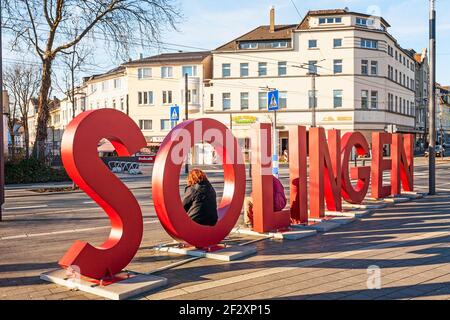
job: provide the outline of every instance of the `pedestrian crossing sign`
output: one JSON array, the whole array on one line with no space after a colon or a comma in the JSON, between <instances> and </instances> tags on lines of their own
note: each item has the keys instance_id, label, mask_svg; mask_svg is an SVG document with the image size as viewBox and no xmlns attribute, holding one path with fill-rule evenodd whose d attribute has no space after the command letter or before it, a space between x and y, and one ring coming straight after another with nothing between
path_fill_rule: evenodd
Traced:
<instances>
[{"instance_id":1,"label":"pedestrian crossing sign","mask_svg":"<svg viewBox=\"0 0 450 320\"><path fill-rule=\"evenodd\" d=\"M175 105L177 106L171 106L170 109L170 120L173 121L179 121L180 116L179 107L179 106Z\"/></svg>"},{"instance_id":2,"label":"pedestrian crossing sign","mask_svg":"<svg viewBox=\"0 0 450 320\"><path fill-rule=\"evenodd\" d=\"M268 110L271 111L275 111L279 110L279 92L278 90L268 91Z\"/></svg>"}]
</instances>

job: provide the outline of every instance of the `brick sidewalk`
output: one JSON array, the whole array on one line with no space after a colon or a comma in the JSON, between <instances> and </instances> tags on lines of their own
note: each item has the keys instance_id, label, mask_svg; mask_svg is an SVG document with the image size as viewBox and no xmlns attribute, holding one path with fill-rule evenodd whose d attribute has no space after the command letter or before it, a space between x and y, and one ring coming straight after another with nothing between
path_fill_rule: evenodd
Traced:
<instances>
[{"instance_id":1,"label":"brick sidewalk","mask_svg":"<svg viewBox=\"0 0 450 320\"><path fill-rule=\"evenodd\" d=\"M267 299L271 298L298 299L450 299L450 194L447 193L379 210L371 216L327 233L296 241L265 240L257 243L258 254L249 258L229 263L202 259L156 274L169 278L169 284L165 289L137 298L144 299ZM39 274L57 266L56 262L75 239L82 237L97 245L106 237L108 229L101 229L93 233L44 236L0 241L0 299L98 299L97 297L79 292L74 292L39 280ZM159 243L172 241L156 222L145 226L145 235L152 234L151 240L145 236L140 250L128 269L144 273L186 258L185 257L153 252L150 247ZM367 290L367 268L371 266L378 266L381 270L381 290Z\"/></svg>"}]
</instances>

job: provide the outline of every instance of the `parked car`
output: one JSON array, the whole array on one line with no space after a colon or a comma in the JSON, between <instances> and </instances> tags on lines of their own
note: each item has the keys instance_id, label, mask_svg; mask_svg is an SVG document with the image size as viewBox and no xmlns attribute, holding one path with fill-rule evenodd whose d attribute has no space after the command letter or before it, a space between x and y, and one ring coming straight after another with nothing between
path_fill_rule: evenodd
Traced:
<instances>
[{"instance_id":1,"label":"parked car","mask_svg":"<svg viewBox=\"0 0 450 320\"><path fill-rule=\"evenodd\" d=\"M440 145L437 145L435 148L435 153L436 157L445 157L445 148ZM429 156L429 152L427 149L425 152L425 157L427 157Z\"/></svg>"}]
</instances>

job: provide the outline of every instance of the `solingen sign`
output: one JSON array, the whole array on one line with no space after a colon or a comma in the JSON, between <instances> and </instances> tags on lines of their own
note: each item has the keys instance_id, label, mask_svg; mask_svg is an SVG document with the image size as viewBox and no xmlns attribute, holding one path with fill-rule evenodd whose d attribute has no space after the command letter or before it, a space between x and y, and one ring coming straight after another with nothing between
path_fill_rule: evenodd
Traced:
<instances>
[{"instance_id":1,"label":"solingen sign","mask_svg":"<svg viewBox=\"0 0 450 320\"><path fill-rule=\"evenodd\" d=\"M252 188L254 203L254 232L265 232L287 228L292 224L306 223L309 218L320 218L325 216L325 207L331 211L342 211L342 200L354 204L362 203L371 185L373 199L378 199L400 194L402 190L413 191L414 158L413 154L414 136L375 132L372 136L372 151L363 135L357 132L347 133L342 136L338 130L330 130L326 133L323 128L310 128L308 137L306 127L292 126L289 131L290 209L279 212L273 212L272 186L271 125L256 123L252 130ZM217 245L229 234L236 224L241 213L246 191L246 177L244 159L236 138L224 124L212 119L205 118L186 121L175 127L163 141L156 158L152 176L152 196L157 215L163 227L173 238L199 248L207 248ZM98 279L112 277L123 270L134 257L141 243L143 232L143 219L140 206L131 192L103 163L98 157L97 148L98 141L105 138L113 144L119 156L130 156L146 146L146 141L141 131L132 119L123 113L112 109L102 109L82 113L70 123L64 134L62 144L62 159L67 172L76 184L104 209L111 221L111 232L107 240L97 248L84 241L76 241L58 262L64 269L76 264L83 276ZM199 142L210 143L222 160L224 175L224 193L218 209L220 221L213 227L200 225L192 221L185 212L179 196L174 196L174 190L179 190L180 171L184 160L192 147ZM350 167L350 157L354 148L358 155L372 154L371 166ZM391 159L383 158L383 148L386 144L391 146ZM390 185L383 185L383 172L390 172L391 180Z\"/></svg>"}]
</instances>

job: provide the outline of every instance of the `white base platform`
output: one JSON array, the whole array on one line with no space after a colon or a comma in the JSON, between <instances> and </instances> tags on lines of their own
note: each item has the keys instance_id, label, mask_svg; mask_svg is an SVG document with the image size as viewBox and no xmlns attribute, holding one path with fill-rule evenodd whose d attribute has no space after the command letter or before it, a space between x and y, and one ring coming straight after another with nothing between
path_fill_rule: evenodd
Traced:
<instances>
[{"instance_id":1,"label":"white base platform","mask_svg":"<svg viewBox=\"0 0 450 320\"><path fill-rule=\"evenodd\" d=\"M235 260L248 256L255 254L257 251L256 247L247 245L245 246L239 246L231 246L212 252L208 252L204 250L197 249L190 247L185 248L173 246L159 247L154 248L156 251L172 253L185 255L197 257L205 258L229 262Z\"/></svg>"},{"instance_id":2,"label":"white base platform","mask_svg":"<svg viewBox=\"0 0 450 320\"><path fill-rule=\"evenodd\" d=\"M67 272L63 269L57 269L40 274L40 279L60 285L73 290L78 290L112 300L124 300L163 286L167 285L167 278L148 275L135 275L127 279L105 286L101 286L87 280L76 278L67 278Z\"/></svg>"},{"instance_id":3,"label":"white base platform","mask_svg":"<svg viewBox=\"0 0 450 320\"><path fill-rule=\"evenodd\" d=\"M403 191L402 196L407 197L414 200L423 198L424 196L424 194L416 192L404 192Z\"/></svg>"},{"instance_id":4,"label":"white base platform","mask_svg":"<svg viewBox=\"0 0 450 320\"><path fill-rule=\"evenodd\" d=\"M332 220L327 220L333 223L338 223L336 224L344 225L349 224L357 220L355 216L336 216L331 219Z\"/></svg>"},{"instance_id":5,"label":"white base platform","mask_svg":"<svg viewBox=\"0 0 450 320\"><path fill-rule=\"evenodd\" d=\"M389 197L382 200L385 201L383 202L396 204L399 203L405 203L411 201L411 198L407 197Z\"/></svg>"},{"instance_id":6,"label":"white base platform","mask_svg":"<svg viewBox=\"0 0 450 320\"><path fill-rule=\"evenodd\" d=\"M316 224L307 226L303 225L292 225L291 227L296 229L303 230L315 230L318 232L327 232L334 229L339 227L341 224L329 221L321 221L323 222L319 222Z\"/></svg>"},{"instance_id":7,"label":"white base platform","mask_svg":"<svg viewBox=\"0 0 450 320\"><path fill-rule=\"evenodd\" d=\"M381 203L367 204L343 204L343 209L355 209L366 210L381 209L387 207L387 204L385 203L379 202Z\"/></svg>"},{"instance_id":8,"label":"white base platform","mask_svg":"<svg viewBox=\"0 0 450 320\"><path fill-rule=\"evenodd\" d=\"M373 210L355 210L351 211L337 212L330 211L326 211L325 214L326 216L345 217L355 218L357 219L365 217L373 213Z\"/></svg>"},{"instance_id":9,"label":"white base platform","mask_svg":"<svg viewBox=\"0 0 450 320\"><path fill-rule=\"evenodd\" d=\"M305 230L291 229L286 231L280 232L275 232L259 233L250 229L246 228L241 228L233 230L234 233L267 238L272 238L282 240L298 240L307 237L316 235L317 232L314 230Z\"/></svg>"}]
</instances>

